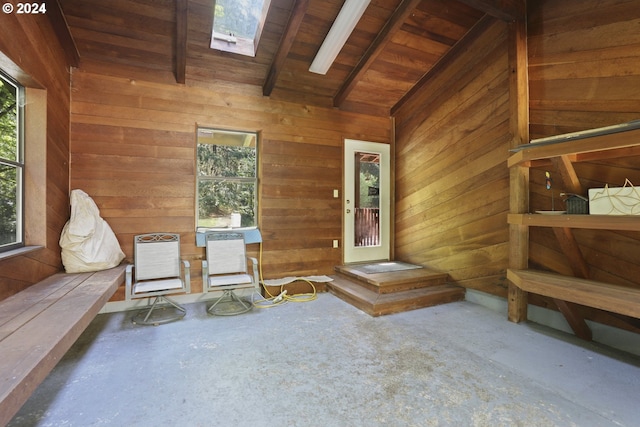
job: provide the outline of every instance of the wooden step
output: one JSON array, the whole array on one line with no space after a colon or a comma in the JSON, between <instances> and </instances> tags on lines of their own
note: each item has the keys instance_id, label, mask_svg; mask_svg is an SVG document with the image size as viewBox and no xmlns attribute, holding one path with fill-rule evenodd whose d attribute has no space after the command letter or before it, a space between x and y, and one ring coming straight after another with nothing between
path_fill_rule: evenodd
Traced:
<instances>
[{"instance_id":1,"label":"wooden step","mask_svg":"<svg viewBox=\"0 0 640 427\"><path fill-rule=\"evenodd\" d=\"M363 286L372 291L381 294L394 293L409 290L442 285L448 282L448 274L431 270L427 268L421 268L381 273L372 273L368 274L358 270L358 264L349 264L335 267L335 271L339 274L347 278L354 279Z\"/></svg>"},{"instance_id":2,"label":"wooden step","mask_svg":"<svg viewBox=\"0 0 640 427\"><path fill-rule=\"evenodd\" d=\"M390 293L379 293L364 286L362 281L356 281L341 275L335 275L332 282L327 283L330 292L361 310L373 316L387 315L451 302L463 300L465 292L464 288L449 284L440 284L427 287L422 287Z\"/></svg>"}]
</instances>

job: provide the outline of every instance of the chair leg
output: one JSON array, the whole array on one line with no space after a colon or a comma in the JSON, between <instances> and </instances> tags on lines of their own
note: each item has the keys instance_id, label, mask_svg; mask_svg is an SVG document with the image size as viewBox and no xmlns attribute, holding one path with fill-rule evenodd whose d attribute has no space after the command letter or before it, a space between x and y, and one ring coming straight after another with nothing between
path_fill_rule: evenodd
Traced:
<instances>
[{"instance_id":1,"label":"chair leg","mask_svg":"<svg viewBox=\"0 0 640 427\"><path fill-rule=\"evenodd\" d=\"M245 301L238 297L233 290L224 290L223 295L216 300L207 310L208 313L214 315L235 315L245 313L249 311L253 308L253 303ZM239 305L239 308L232 310L225 310L220 307L216 308L220 302L226 299L231 303L238 303L235 305Z\"/></svg>"},{"instance_id":2,"label":"chair leg","mask_svg":"<svg viewBox=\"0 0 640 427\"><path fill-rule=\"evenodd\" d=\"M168 323L183 318L186 314L186 309L178 304L176 302L165 296L156 296L150 307L146 312L146 315L141 320L140 317L145 313L144 309L140 311L133 317L132 321L134 324L149 325L158 325ZM177 309L177 313L173 314L173 315L156 319L150 317L154 311L163 302Z\"/></svg>"}]
</instances>

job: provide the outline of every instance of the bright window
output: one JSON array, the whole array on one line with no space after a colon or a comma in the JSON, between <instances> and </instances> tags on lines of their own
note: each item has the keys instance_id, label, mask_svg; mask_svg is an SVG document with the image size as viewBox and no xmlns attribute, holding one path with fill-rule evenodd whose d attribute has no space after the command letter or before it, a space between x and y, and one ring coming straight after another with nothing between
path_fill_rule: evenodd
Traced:
<instances>
[{"instance_id":1,"label":"bright window","mask_svg":"<svg viewBox=\"0 0 640 427\"><path fill-rule=\"evenodd\" d=\"M210 48L254 57L270 4L270 0L214 0L215 4L211 43Z\"/></svg>"},{"instance_id":2,"label":"bright window","mask_svg":"<svg viewBox=\"0 0 640 427\"><path fill-rule=\"evenodd\" d=\"M199 128L197 139L197 166L198 170L197 189L198 197L197 220L197 228L204 228L253 227L257 226L257 190L258 186L257 171L257 146L258 134L254 132L243 132L204 128Z\"/></svg>"},{"instance_id":3,"label":"bright window","mask_svg":"<svg viewBox=\"0 0 640 427\"><path fill-rule=\"evenodd\" d=\"M23 104L24 90L19 84L0 71L0 251L11 249L23 246L23 180L24 174L23 131Z\"/></svg>"}]
</instances>

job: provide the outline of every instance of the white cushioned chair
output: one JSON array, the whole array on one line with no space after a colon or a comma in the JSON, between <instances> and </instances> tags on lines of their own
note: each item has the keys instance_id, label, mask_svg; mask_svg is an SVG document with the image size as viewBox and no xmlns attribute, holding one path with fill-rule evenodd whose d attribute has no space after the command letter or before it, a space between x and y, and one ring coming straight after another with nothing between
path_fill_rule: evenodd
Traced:
<instances>
[{"instance_id":1,"label":"white cushioned chair","mask_svg":"<svg viewBox=\"0 0 640 427\"><path fill-rule=\"evenodd\" d=\"M203 292L222 291L221 296L217 297L207 310L210 314L219 315L233 315L247 312L253 308L252 300L242 299L234 291L242 289L251 289L252 293L259 292L258 262L255 258L246 256L246 245L242 232L205 232L206 250L206 260L202 262Z\"/></svg>"},{"instance_id":2,"label":"white cushioned chair","mask_svg":"<svg viewBox=\"0 0 640 427\"><path fill-rule=\"evenodd\" d=\"M180 259L180 234L168 233L154 233L134 236L134 264L126 267L125 296L127 301L135 299L148 298L148 308L140 311L133 317L133 322L146 325L157 325L180 319L186 315L186 309L166 296L178 293L190 293L190 265L188 261ZM181 264L184 270L181 274Z\"/></svg>"}]
</instances>

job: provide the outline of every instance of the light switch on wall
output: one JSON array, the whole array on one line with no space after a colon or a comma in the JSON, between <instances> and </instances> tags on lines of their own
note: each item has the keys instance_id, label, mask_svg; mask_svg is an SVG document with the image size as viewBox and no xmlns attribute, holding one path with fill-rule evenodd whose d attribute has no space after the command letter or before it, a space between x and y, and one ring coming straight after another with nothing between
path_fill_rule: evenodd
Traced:
<instances>
[{"instance_id":1,"label":"light switch on wall","mask_svg":"<svg viewBox=\"0 0 640 427\"><path fill-rule=\"evenodd\" d=\"M338 189L334 189L333 192L333 196L334 198L338 198L339 196L339 191Z\"/></svg>"}]
</instances>

